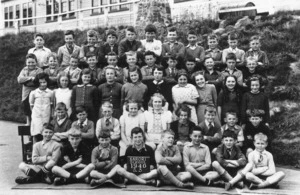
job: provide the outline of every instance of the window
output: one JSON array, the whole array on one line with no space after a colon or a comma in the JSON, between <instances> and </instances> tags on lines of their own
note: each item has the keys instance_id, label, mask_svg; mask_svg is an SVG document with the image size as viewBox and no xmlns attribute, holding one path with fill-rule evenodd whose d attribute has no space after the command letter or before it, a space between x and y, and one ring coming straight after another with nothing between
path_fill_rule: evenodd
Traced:
<instances>
[{"instance_id":1,"label":"window","mask_svg":"<svg viewBox=\"0 0 300 195\"><path fill-rule=\"evenodd\" d=\"M98 0L92 0L92 7L96 7L100 6L100 1ZM99 14L101 12L99 8L94 9L92 10L92 14Z\"/></svg>"},{"instance_id":2,"label":"window","mask_svg":"<svg viewBox=\"0 0 300 195\"><path fill-rule=\"evenodd\" d=\"M28 4L28 18L32 18L33 16L33 3L31 2L29 3ZM32 19L28 19L28 24L32 24L32 22L33 24Z\"/></svg>"},{"instance_id":3,"label":"window","mask_svg":"<svg viewBox=\"0 0 300 195\"><path fill-rule=\"evenodd\" d=\"M9 9L9 19L13 19L13 6L10 6ZM10 27L13 27L13 21L10 21L9 24Z\"/></svg>"},{"instance_id":4,"label":"window","mask_svg":"<svg viewBox=\"0 0 300 195\"><path fill-rule=\"evenodd\" d=\"M52 11L52 7L53 3L52 5L52 0L46 0L46 15L51 15ZM52 16L50 16L45 19L48 21L52 20L51 17Z\"/></svg>"},{"instance_id":5,"label":"window","mask_svg":"<svg viewBox=\"0 0 300 195\"><path fill-rule=\"evenodd\" d=\"M101 5L108 5L109 4L109 0L101 0ZM104 13L104 8L102 8L100 9L101 13Z\"/></svg>"},{"instance_id":6,"label":"window","mask_svg":"<svg viewBox=\"0 0 300 195\"><path fill-rule=\"evenodd\" d=\"M4 19L9 19L8 11L8 7L5 7L4 12ZM7 22L5 22L5 28L9 27L9 23Z\"/></svg>"},{"instance_id":7,"label":"window","mask_svg":"<svg viewBox=\"0 0 300 195\"><path fill-rule=\"evenodd\" d=\"M18 19L20 18L20 5L16 5L16 14L15 18Z\"/></svg>"},{"instance_id":8,"label":"window","mask_svg":"<svg viewBox=\"0 0 300 195\"><path fill-rule=\"evenodd\" d=\"M28 15L27 14L28 3L24 3L23 6L23 18L27 18ZM23 25L27 25L28 21L27 23L27 20L23 20Z\"/></svg>"},{"instance_id":9,"label":"window","mask_svg":"<svg viewBox=\"0 0 300 195\"><path fill-rule=\"evenodd\" d=\"M22 7L23 11L23 18L32 18L33 16L33 3L31 2L27 3L23 3ZM23 25L28 25L33 24L33 20L31 19L24 19L23 21Z\"/></svg>"},{"instance_id":10,"label":"window","mask_svg":"<svg viewBox=\"0 0 300 195\"><path fill-rule=\"evenodd\" d=\"M68 4L67 0L62 0L61 3L61 13L67 12L68 10ZM63 19L67 17L67 14L63 14L62 17Z\"/></svg>"},{"instance_id":11,"label":"window","mask_svg":"<svg viewBox=\"0 0 300 195\"><path fill-rule=\"evenodd\" d=\"M75 9L75 0L69 0L69 11L74 11ZM71 12L70 14L69 12L69 17L75 17L75 12Z\"/></svg>"},{"instance_id":12,"label":"window","mask_svg":"<svg viewBox=\"0 0 300 195\"><path fill-rule=\"evenodd\" d=\"M130 4L123 4L125 5L120 5L120 10L129 10L130 8ZM120 3L126 2L129 0L120 0Z\"/></svg>"},{"instance_id":13,"label":"window","mask_svg":"<svg viewBox=\"0 0 300 195\"><path fill-rule=\"evenodd\" d=\"M111 6L110 9L111 13L112 12L118 11L120 7L118 6ZM114 4L118 3L118 0L110 0L110 4Z\"/></svg>"}]
</instances>

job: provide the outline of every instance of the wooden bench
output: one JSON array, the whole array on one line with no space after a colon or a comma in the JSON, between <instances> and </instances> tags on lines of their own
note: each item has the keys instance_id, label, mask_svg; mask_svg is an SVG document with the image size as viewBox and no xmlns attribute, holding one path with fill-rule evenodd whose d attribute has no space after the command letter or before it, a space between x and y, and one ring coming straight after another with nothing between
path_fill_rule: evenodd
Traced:
<instances>
[{"instance_id":1,"label":"wooden bench","mask_svg":"<svg viewBox=\"0 0 300 195\"><path fill-rule=\"evenodd\" d=\"M18 135L21 136L22 150L22 156L23 162L27 163L31 163L32 147L32 142L30 141L26 143L25 144L24 137L24 136L28 136L32 135L30 133L30 126L18 126Z\"/></svg>"}]
</instances>

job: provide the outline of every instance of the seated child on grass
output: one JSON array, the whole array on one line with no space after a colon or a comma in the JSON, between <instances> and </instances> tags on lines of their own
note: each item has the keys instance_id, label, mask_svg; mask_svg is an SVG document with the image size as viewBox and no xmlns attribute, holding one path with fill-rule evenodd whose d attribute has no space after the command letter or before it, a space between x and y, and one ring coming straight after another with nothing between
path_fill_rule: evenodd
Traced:
<instances>
[{"instance_id":1,"label":"seated child on grass","mask_svg":"<svg viewBox=\"0 0 300 195\"><path fill-rule=\"evenodd\" d=\"M155 159L157 163L157 170L159 179L157 182L157 187L161 186L163 183L166 184L172 184L178 187L183 188L187 188L191 189L195 186L192 182L186 182L191 179L191 174L188 172L180 172L180 170L179 165L180 165L182 161L182 157L181 156L180 151L177 145L173 145L174 139L174 132L171 130L165 130L162 134L162 143L158 145L158 146L155 152Z\"/></svg>"},{"instance_id":2,"label":"seated child on grass","mask_svg":"<svg viewBox=\"0 0 300 195\"><path fill-rule=\"evenodd\" d=\"M238 173L239 170L245 166L247 162L246 158L239 147L236 146L237 136L233 131L228 131L228 130L223 133L223 135L222 144L218 146L216 151L215 153L216 157L216 161L212 162L212 166L216 172L217 171L221 178L227 182L229 182L232 178L234 176ZM243 188L243 184L244 183L240 182L238 183L239 187Z\"/></svg>"},{"instance_id":3,"label":"seated child on grass","mask_svg":"<svg viewBox=\"0 0 300 195\"><path fill-rule=\"evenodd\" d=\"M77 129L73 128L68 131L68 144L63 147L61 156L64 164L61 166L57 166L57 165L52 168L52 173L54 173L56 177L54 180L54 185L61 185L65 184L74 183L85 182L84 179L88 177L91 171L95 168L93 164L89 164L90 162L90 152L88 148L85 144L81 142L82 138L81 137L81 131Z\"/></svg>"},{"instance_id":4,"label":"seated child on grass","mask_svg":"<svg viewBox=\"0 0 300 195\"><path fill-rule=\"evenodd\" d=\"M248 157L248 163L244 169L240 172L231 180L225 185L225 189L228 190L236 183L244 177L251 183L249 187L250 190L254 189L270 187L278 184L285 176L285 175L282 171L276 172L275 164L273 159L273 155L269 152L265 150L268 144L268 137L262 133L259 133L254 136L254 142L255 150L250 153Z\"/></svg>"},{"instance_id":5,"label":"seated child on grass","mask_svg":"<svg viewBox=\"0 0 300 195\"><path fill-rule=\"evenodd\" d=\"M26 174L26 177L20 176L15 179L15 182L19 184L44 182L45 183L51 184L52 182L49 176L51 171L52 167L56 165L60 157L61 153L61 146L62 145L51 139L54 133L54 127L46 122L43 126L42 132L43 140L38 142L33 145L32 158L32 164L27 164L23 162L19 165L19 169Z\"/></svg>"},{"instance_id":6,"label":"seated child on grass","mask_svg":"<svg viewBox=\"0 0 300 195\"><path fill-rule=\"evenodd\" d=\"M136 127L132 129L131 133L132 145L129 146L126 150L125 157L125 161L124 168L119 165L120 164L116 165L107 175L106 174L103 180L104 181L113 177L113 176L117 174L125 178L125 185L130 179L130 181L141 184L146 184L155 185L156 183L155 178L156 180L157 175L156 164L154 156L154 152L152 148L149 146L145 144L145 134L143 130L139 127ZM143 172L143 171L141 167L138 166L136 167L129 162L126 161L131 160L127 158L129 157L144 158L149 158L149 162L147 164L147 159L144 165L143 169L145 169L149 168L150 172ZM132 167L128 167L128 165L130 166Z\"/></svg>"},{"instance_id":7,"label":"seated child on grass","mask_svg":"<svg viewBox=\"0 0 300 195\"><path fill-rule=\"evenodd\" d=\"M100 132L97 137L99 142L99 145L94 148L92 152L91 161L95 168L95 170L91 171L90 175L93 179L91 181L91 186L96 186L94 185L102 184L106 179L105 174L109 173L117 164L118 158L118 149L110 144L111 139L110 136L109 132L105 131L100 131Z\"/></svg>"},{"instance_id":8,"label":"seated child on grass","mask_svg":"<svg viewBox=\"0 0 300 195\"><path fill-rule=\"evenodd\" d=\"M105 131L109 133L110 135L111 140L110 141L113 146L118 147L121 135L120 134L120 126L119 121L116 117L115 119L112 115L113 113L113 105L109 102L104 102L101 107L101 109L103 117L98 120L96 126L96 134L97 138L99 136L101 131Z\"/></svg>"},{"instance_id":9,"label":"seated child on grass","mask_svg":"<svg viewBox=\"0 0 300 195\"><path fill-rule=\"evenodd\" d=\"M197 183L200 182L201 184L208 185L206 186L212 185L212 181L219 177L218 173L215 171L211 171L211 157L209 149L206 145L201 143L203 139L203 131L204 130L195 128L195 129L190 132L190 137L192 141L192 142L185 146L183 150L183 159L186 171L188 171L192 176Z\"/></svg>"}]
</instances>

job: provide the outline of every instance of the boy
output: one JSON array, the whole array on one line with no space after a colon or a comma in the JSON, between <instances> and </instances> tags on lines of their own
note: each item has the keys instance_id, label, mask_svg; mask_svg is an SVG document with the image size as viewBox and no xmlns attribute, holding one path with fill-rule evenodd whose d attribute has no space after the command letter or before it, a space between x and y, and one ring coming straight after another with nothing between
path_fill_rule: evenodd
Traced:
<instances>
[{"instance_id":1,"label":"boy","mask_svg":"<svg viewBox=\"0 0 300 195\"><path fill-rule=\"evenodd\" d=\"M94 30L90 30L88 31L87 32L87 45L85 45L81 47L79 57L80 61L86 61L86 57L87 53L93 53L97 56L99 55L99 51L100 49L96 44L98 40L98 33Z\"/></svg>"},{"instance_id":2,"label":"boy","mask_svg":"<svg viewBox=\"0 0 300 195\"><path fill-rule=\"evenodd\" d=\"M269 67L269 61L266 52L260 50L261 45L260 42L260 38L257 36L252 36L250 39L250 48L245 54L245 59L246 59L251 56L255 58L259 67L261 67L263 72L265 72Z\"/></svg>"},{"instance_id":3,"label":"boy","mask_svg":"<svg viewBox=\"0 0 300 195\"><path fill-rule=\"evenodd\" d=\"M254 136L254 142L255 150L250 153L248 157L248 163L244 169L240 172L231 180L225 185L225 189L228 190L237 182L244 178L251 182L249 189L265 188L270 186L275 185L283 179L285 175L282 171L276 172L275 163L274 165L273 155L269 152L265 150L268 144L267 140L268 140L267 136L262 133L259 133Z\"/></svg>"},{"instance_id":4,"label":"boy","mask_svg":"<svg viewBox=\"0 0 300 195\"><path fill-rule=\"evenodd\" d=\"M221 138L220 125L214 122L214 120L216 116L216 108L212 105L208 105L205 109L204 114L205 120L199 124L199 126L195 128L199 128L203 130L203 139L202 143L208 146L210 150L211 151L219 145L221 141Z\"/></svg>"},{"instance_id":5,"label":"boy","mask_svg":"<svg viewBox=\"0 0 300 195\"><path fill-rule=\"evenodd\" d=\"M215 63L215 69L219 71L221 71L225 69L225 67L222 61L222 49L221 51L218 47L218 39L217 35L213 34L209 34L207 40L208 38L208 42L209 50L208 48L205 52L205 56L207 57L211 57Z\"/></svg>"},{"instance_id":6,"label":"boy","mask_svg":"<svg viewBox=\"0 0 300 195\"><path fill-rule=\"evenodd\" d=\"M222 76L221 72L218 71L214 69L215 65L215 63L212 57L206 57L204 60L205 71L204 75L205 79L206 80L208 84L214 84L216 88L217 92L218 95L220 91L222 86Z\"/></svg>"},{"instance_id":7,"label":"boy","mask_svg":"<svg viewBox=\"0 0 300 195\"><path fill-rule=\"evenodd\" d=\"M124 167L123 169L120 165L116 165L107 175L104 176L103 182L104 181L113 177L116 173L121 176L131 181L141 184L150 184L155 185L155 179L157 176L156 164L154 156L154 152L152 148L149 146L145 144L145 139L146 139L144 131L140 128L138 127L134 127L131 132L131 137L134 145L130 145L126 150L125 157L125 162ZM149 164L145 163L143 168L146 169L147 166L151 166L147 168L149 168L150 172L145 173L141 173L139 172L143 170L137 166L136 168L129 162L126 161L128 160L132 160L127 158L129 157L135 157L143 159L144 158L149 158ZM134 167L129 168L128 165ZM129 170L130 169L134 172L130 172ZM125 182L126 184L126 179Z\"/></svg>"},{"instance_id":8,"label":"boy","mask_svg":"<svg viewBox=\"0 0 300 195\"><path fill-rule=\"evenodd\" d=\"M94 130L94 122L87 119L88 115L86 110L85 107L81 106L77 106L75 110L76 116L78 120L73 122L71 126L71 128L75 128L80 130L81 132L82 142L89 147L90 151L94 146L94 139L95 135Z\"/></svg>"},{"instance_id":9,"label":"boy","mask_svg":"<svg viewBox=\"0 0 300 195\"><path fill-rule=\"evenodd\" d=\"M186 46L185 51L185 59L190 58L194 58L197 63L197 68L201 69L199 64L202 63L205 57L205 52L203 47L196 44L197 42L197 36L195 31L192 30L188 32L188 34L187 39L189 44Z\"/></svg>"},{"instance_id":10,"label":"boy","mask_svg":"<svg viewBox=\"0 0 300 195\"><path fill-rule=\"evenodd\" d=\"M190 81L194 80L192 78L193 73L197 71L196 66L196 62L194 58L187 58L185 62L185 67L187 71L187 75L188 75Z\"/></svg>"},{"instance_id":11,"label":"boy","mask_svg":"<svg viewBox=\"0 0 300 195\"><path fill-rule=\"evenodd\" d=\"M177 41L178 36L177 35L177 31L176 27L172 27L168 30L167 37L168 42L163 43L162 46L162 57L165 57L171 55L175 55L177 59L179 57L180 57L184 58L185 48L182 42Z\"/></svg>"},{"instance_id":12,"label":"boy","mask_svg":"<svg viewBox=\"0 0 300 195\"><path fill-rule=\"evenodd\" d=\"M67 67L69 66L70 59L72 55L77 56L78 58L80 51L80 47L74 44L74 35L75 37L74 31L70 30L67 30L64 35L65 45L59 47L58 52L58 62L63 70Z\"/></svg>"},{"instance_id":13,"label":"boy","mask_svg":"<svg viewBox=\"0 0 300 195\"><path fill-rule=\"evenodd\" d=\"M162 44L160 40L157 40L155 39L157 31L156 27L152 24L148 24L145 28L145 33L146 39L142 40L141 41L143 47L145 51L150 51L154 52L156 56L160 57L162 52Z\"/></svg>"},{"instance_id":14,"label":"boy","mask_svg":"<svg viewBox=\"0 0 300 195\"><path fill-rule=\"evenodd\" d=\"M107 58L109 53L114 52L116 54L118 54L118 45L117 41L118 37L116 32L112 29L110 29L106 34L106 41L100 48L99 57L99 61L101 65L101 68L104 68L107 64Z\"/></svg>"},{"instance_id":15,"label":"boy","mask_svg":"<svg viewBox=\"0 0 300 195\"><path fill-rule=\"evenodd\" d=\"M113 117L112 118L113 110L113 105L109 102L104 102L101 107L101 112L103 116L103 117L98 120L96 126L96 134L97 138L99 136L101 131L104 131L109 133L110 135L110 141L113 146L118 147L120 139L120 127L119 120Z\"/></svg>"},{"instance_id":16,"label":"boy","mask_svg":"<svg viewBox=\"0 0 300 195\"><path fill-rule=\"evenodd\" d=\"M168 104L166 107L166 110L174 111L173 110L172 86L176 84L171 84L165 81L163 78L165 75L164 67L161 65L155 65L152 71L152 72L154 79L155 80L149 80L144 83L147 85L148 91L148 95L146 96L144 108L147 110L148 108L148 103L153 94L158 93L162 94L165 98Z\"/></svg>"},{"instance_id":17,"label":"boy","mask_svg":"<svg viewBox=\"0 0 300 195\"><path fill-rule=\"evenodd\" d=\"M232 176L235 176L240 169L245 166L247 162L246 158L242 152L241 152L240 148L236 146L236 141L237 137L235 133L232 131L225 131L223 134L222 143L223 144L219 145L217 149L215 154L216 156L216 161L212 162L212 166L216 172L217 171L221 178L228 182L232 179ZM243 188L243 184L244 183L240 182L238 184L240 188Z\"/></svg>"},{"instance_id":18,"label":"boy","mask_svg":"<svg viewBox=\"0 0 300 195\"><path fill-rule=\"evenodd\" d=\"M226 116L224 120L226 124L221 127L221 134L225 133L227 131L231 131L235 133L237 137L237 141L236 146L239 146L240 149L243 145L244 139L244 135L243 130L241 126L237 125L238 120L237 115L235 112L226 112Z\"/></svg>"},{"instance_id":19,"label":"boy","mask_svg":"<svg viewBox=\"0 0 300 195\"><path fill-rule=\"evenodd\" d=\"M165 75L166 73L165 79L166 81L175 85L176 83L177 85L176 77L178 73L179 69L178 71L177 66L178 61L175 55L171 55L173 56L167 56L166 58L168 67L165 70Z\"/></svg>"},{"instance_id":20,"label":"boy","mask_svg":"<svg viewBox=\"0 0 300 195\"><path fill-rule=\"evenodd\" d=\"M90 160L90 152L86 145L81 142L81 131L77 129L73 128L68 131L68 144L62 148L62 155L64 163L63 166L54 166L51 171L57 176L54 180L54 185L60 185L81 182L89 175L91 171L95 168L93 164L89 164Z\"/></svg>"},{"instance_id":21,"label":"boy","mask_svg":"<svg viewBox=\"0 0 300 195\"><path fill-rule=\"evenodd\" d=\"M227 55L230 53L232 53L236 55L236 67L239 69L243 69L244 65L245 51L241 49L237 48L238 42L238 34L234 32L233 32L228 35L228 40L229 48L223 50L222 57L222 61L227 64Z\"/></svg>"},{"instance_id":22,"label":"boy","mask_svg":"<svg viewBox=\"0 0 300 195\"><path fill-rule=\"evenodd\" d=\"M15 182L19 184L32 183L36 183L41 181L49 184L53 183L49 177L49 174L52 168L57 162L60 157L61 153L61 145L55 141L51 139L54 133L54 127L46 122L43 126L42 132L43 140L34 144L32 154L32 165L23 162L19 165L19 169L25 173L27 177L22 177L22 176L15 178Z\"/></svg>"},{"instance_id":23,"label":"boy","mask_svg":"<svg viewBox=\"0 0 300 195\"><path fill-rule=\"evenodd\" d=\"M81 71L82 71L79 67L78 69L78 64L79 60L77 56L73 55L72 55L70 59L69 65L64 71L70 78L71 85L73 86L77 84L80 77Z\"/></svg>"},{"instance_id":24,"label":"boy","mask_svg":"<svg viewBox=\"0 0 300 195\"><path fill-rule=\"evenodd\" d=\"M242 71L237 69L236 66L237 62L237 58L235 54L233 53L228 53L226 56L226 62L227 66L225 70L221 72L222 76L222 80L224 80L226 76L230 75L234 75L237 79L237 83L241 88L243 85L243 76Z\"/></svg>"},{"instance_id":25,"label":"boy","mask_svg":"<svg viewBox=\"0 0 300 195\"><path fill-rule=\"evenodd\" d=\"M88 53L86 56L86 60L89 66L89 69L91 73L92 77L94 81L92 84L96 86L98 86L100 84L101 76L101 72L102 72L100 68L96 68L98 67L96 66L98 62L98 61L97 57L95 53Z\"/></svg>"},{"instance_id":26,"label":"boy","mask_svg":"<svg viewBox=\"0 0 300 195\"><path fill-rule=\"evenodd\" d=\"M163 183L176 185L178 187L183 188L187 188L191 189L195 186L192 182L183 183L191 179L191 174L188 172L179 172L179 166L182 162L182 158L179 149L177 145L173 145L174 139L174 132L171 130L165 130L162 134L162 143L158 145L158 146L155 152L155 159L157 163L157 169L160 180L157 180L157 187L158 187Z\"/></svg>"},{"instance_id":27,"label":"boy","mask_svg":"<svg viewBox=\"0 0 300 195\"><path fill-rule=\"evenodd\" d=\"M68 117L67 113L67 109L65 104L61 102L60 102L56 104L55 111L55 116L50 123L54 128L54 134L52 138L54 140L58 142L62 142L64 146L67 142L67 140L68 136L67 131L71 128L72 122Z\"/></svg>"},{"instance_id":28,"label":"boy","mask_svg":"<svg viewBox=\"0 0 300 195\"><path fill-rule=\"evenodd\" d=\"M140 41L136 40L136 34L135 30L133 26L129 26L126 30L126 38L119 42L118 54L120 59L120 64L124 65L121 67L126 67L125 65L125 61L126 53L131 51L132 52L138 52L138 55L139 59L143 59L141 58L140 58L143 50L142 48L142 44Z\"/></svg>"},{"instance_id":29,"label":"boy","mask_svg":"<svg viewBox=\"0 0 300 195\"><path fill-rule=\"evenodd\" d=\"M48 68L47 63L47 57L51 54L51 50L45 47L44 45L45 41L44 40L44 36L40 33L38 33L34 35L34 39L33 44L34 42L35 47L28 50L28 54L32 53L36 56L38 64L37 65L44 70L44 69Z\"/></svg>"},{"instance_id":30,"label":"boy","mask_svg":"<svg viewBox=\"0 0 300 195\"><path fill-rule=\"evenodd\" d=\"M137 61L138 59L137 54L138 56L137 52L127 52L125 56L126 64L127 62L128 66L124 68L123 69L124 76L125 82L127 81L129 74L128 76L129 72L129 69L132 68L136 67L137 65Z\"/></svg>"},{"instance_id":31,"label":"boy","mask_svg":"<svg viewBox=\"0 0 300 195\"><path fill-rule=\"evenodd\" d=\"M262 122L264 114L266 113L262 110L258 109L252 109L246 111L248 118L249 122L245 125L244 133L245 139L245 143L243 147L243 150L245 153L247 157L249 153L253 151L254 147L255 148L253 144L254 136L259 133L263 133L263 134L267 135L268 139L268 143L271 143L271 133L269 127ZM269 152L270 150L270 144L268 144L267 149Z\"/></svg>"},{"instance_id":32,"label":"boy","mask_svg":"<svg viewBox=\"0 0 300 195\"><path fill-rule=\"evenodd\" d=\"M211 167L211 157L209 149L206 145L201 143L201 142L203 138L203 130L198 128L194 128L190 133L190 137L192 141L192 142L185 146L184 145L183 154L183 159L186 170L186 171L190 172L192 176L196 181L200 181L201 184L210 185L212 185L212 181L219 177L218 173L214 171L210 171Z\"/></svg>"},{"instance_id":33,"label":"boy","mask_svg":"<svg viewBox=\"0 0 300 195\"><path fill-rule=\"evenodd\" d=\"M141 72L143 77L143 81L146 80L150 80L154 79L154 77L152 73L154 71L152 71L156 62L156 56L154 52L150 51L146 51L144 57L146 65L141 68Z\"/></svg>"},{"instance_id":34,"label":"boy","mask_svg":"<svg viewBox=\"0 0 300 195\"><path fill-rule=\"evenodd\" d=\"M117 164L118 158L118 149L114 146L111 145L110 142L111 141L109 132L105 131L101 131L98 135L98 137L99 145L93 149L91 159L93 166L94 164L95 170L91 171L90 175L93 179L91 181L91 186L96 186L94 185L102 184L106 179L105 173L106 174L112 170Z\"/></svg>"}]
</instances>

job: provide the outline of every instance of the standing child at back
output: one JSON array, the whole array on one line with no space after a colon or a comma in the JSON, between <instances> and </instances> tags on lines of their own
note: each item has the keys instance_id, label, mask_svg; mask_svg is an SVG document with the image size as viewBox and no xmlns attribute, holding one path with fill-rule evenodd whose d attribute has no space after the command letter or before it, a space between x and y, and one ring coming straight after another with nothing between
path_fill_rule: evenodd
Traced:
<instances>
[{"instance_id":1,"label":"standing child at back","mask_svg":"<svg viewBox=\"0 0 300 195\"><path fill-rule=\"evenodd\" d=\"M82 46L80 50L79 57L80 61L86 61L86 55L89 53L93 53L97 56L99 55L99 51L100 49L96 44L98 40L98 33L94 30L89 30L87 33L87 45Z\"/></svg>"},{"instance_id":2,"label":"standing child at back","mask_svg":"<svg viewBox=\"0 0 300 195\"><path fill-rule=\"evenodd\" d=\"M93 53L88 53L86 57L86 61L89 67L88 68L91 74L91 78L92 80L91 84L96 85L94 86L98 86L100 83L102 72L100 68L97 68L97 65L98 61L97 56Z\"/></svg>"},{"instance_id":3,"label":"standing child at back","mask_svg":"<svg viewBox=\"0 0 300 195\"><path fill-rule=\"evenodd\" d=\"M243 76L242 71L237 69L236 67L237 63L237 58L235 54L233 53L229 53L226 57L226 62L227 66L224 71L221 72L222 76L222 80L224 80L225 77L229 75L234 75L237 79L237 83L241 88L243 85Z\"/></svg>"},{"instance_id":4,"label":"standing child at back","mask_svg":"<svg viewBox=\"0 0 300 195\"><path fill-rule=\"evenodd\" d=\"M168 41L162 44L162 56L163 58L170 55L175 55L177 59L179 57L183 58L184 56L185 51L185 47L182 42L177 41L178 35L177 36L177 31L176 27L172 27L168 29L167 38Z\"/></svg>"},{"instance_id":5,"label":"standing child at back","mask_svg":"<svg viewBox=\"0 0 300 195\"><path fill-rule=\"evenodd\" d=\"M54 92L47 88L47 86L49 82L49 76L45 73L39 73L35 78L35 82L39 87L35 90L30 93L29 100L32 112L31 134L33 137L34 144L35 143L41 140L42 140L41 132L43 128L43 124L45 123L49 123L52 112L53 102L54 98L53 93Z\"/></svg>"},{"instance_id":6,"label":"standing child at back","mask_svg":"<svg viewBox=\"0 0 300 195\"><path fill-rule=\"evenodd\" d=\"M81 71L82 71L79 67L78 69L79 59L75 56L71 56L70 60L69 65L64 71L70 78L70 85L73 86L77 84L80 77Z\"/></svg>"},{"instance_id":7,"label":"standing child at back","mask_svg":"<svg viewBox=\"0 0 300 195\"><path fill-rule=\"evenodd\" d=\"M219 71L220 71L224 70L226 66L225 65L222 61L222 50L219 49L218 44L218 39L217 35L213 34L210 34L207 39L209 48L205 52L205 56L207 57L211 57L215 63L215 69Z\"/></svg>"},{"instance_id":8,"label":"standing child at back","mask_svg":"<svg viewBox=\"0 0 300 195\"><path fill-rule=\"evenodd\" d=\"M74 38L75 36L74 31L70 30L67 30L64 35L65 45L59 47L58 52L58 62L60 66L61 69L63 70L69 66L70 59L72 55L77 57L78 59L80 51L80 47L73 42L75 41Z\"/></svg>"},{"instance_id":9,"label":"standing child at back","mask_svg":"<svg viewBox=\"0 0 300 195\"><path fill-rule=\"evenodd\" d=\"M222 87L222 80L223 80L221 72L217 71L214 67L215 67L215 63L212 57L206 57L204 60L205 73L204 74L205 80L206 80L208 84L214 84L217 91L217 93L218 95Z\"/></svg>"},{"instance_id":10,"label":"standing child at back","mask_svg":"<svg viewBox=\"0 0 300 195\"><path fill-rule=\"evenodd\" d=\"M17 78L18 83L21 84L22 84L22 104L25 116L26 116L26 125L30 125L31 113L31 111L29 101L29 96L30 92L36 88L35 85L34 80L36 75L43 72L43 70L41 68L37 67L37 59L35 55L33 54L29 54L27 55L26 56L26 65L22 70Z\"/></svg>"},{"instance_id":11,"label":"standing child at back","mask_svg":"<svg viewBox=\"0 0 300 195\"><path fill-rule=\"evenodd\" d=\"M141 68L141 72L143 77L143 81L147 80L151 80L155 78L154 77L152 73L156 62L156 56L154 52L150 51L146 51L144 57L146 65Z\"/></svg>"},{"instance_id":12,"label":"standing child at back","mask_svg":"<svg viewBox=\"0 0 300 195\"><path fill-rule=\"evenodd\" d=\"M40 33L38 33L34 35L34 41L35 47L28 50L28 54L32 53L33 54L36 56L37 60L37 66L43 69L47 68L47 58L49 54L50 56L51 50L45 47L44 45L45 41L44 40L44 36Z\"/></svg>"},{"instance_id":13,"label":"standing child at back","mask_svg":"<svg viewBox=\"0 0 300 195\"><path fill-rule=\"evenodd\" d=\"M238 48L238 38L239 38L237 33L233 32L228 35L228 42L229 48L223 50L222 57L222 59L223 63L227 63L227 55L230 53L234 53L236 56L236 67L241 70L244 68L244 64L245 52L244 50Z\"/></svg>"},{"instance_id":14,"label":"standing child at back","mask_svg":"<svg viewBox=\"0 0 300 195\"><path fill-rule=\"evenodd\" d=\"M166 73L165 80L170 83L175 84L177 83L176 78L176 77L178 74L179 69L178 68L178 61L175 55L172 55L165 57L166 62L168 66L165 70L165 75Z\"/></svg>"},{"instance_id":15,"label":"standing child at back","mask_svg":"<svg viewBox=\"0 0 300 195\"><path fill-rule=\"evenodd\" d=\"M194 58L197 63L197 68L200 69L201 69L201 64L203 61L205 57L205 51L203 47L198 45L197 44L197 35L195 31L192 30L188 32L188 34L187 39L189 44L186 46L185 51L185 59L190 58Z\"/></svg>"},{"instance_id":16,"label":"standing child at back","mask_svg":"<svg viewBox=\"0 0 300 195\"><path fill-rule=\"evenodd\" d=\"M157 57L160 57L162 52L162 43L161 41L156 39L157 30L154 24L148 24L145 28L145 35L146 39L141 40L141 42L145 52L147 51L151 51L154 52Z\"/></svg>"},{"instance_id":17,"label":"standing child at back","mask_svg":"<svg viewBox=\"0 0 300 195\"><path fill-rule=\"evenodd\" d=\"M56 53L52 53L47 57L47 61L48 69L47 67L44 71L49 77L50 81L48 85L49 89L53 90L53 89L57 88L57 81L59 74L60 70L58 66L58 61Z\"/></svg>"},{"instance_id":18,"label":"standing child at back","mask_svg":"<svg viewBox=\"0 0 300 195\"><path fill-rule=\"evenodd\" d=\"M116 31L115 31L112 29L110 29L106 34L106 41L100 48L99 56L98 59L100 64L100 68L104 68L107 64L108 66L108 54L113 52L114 53L117 55L118 53L118 45L117 41L118 37Z\"/></svg>"}]
</instances>

